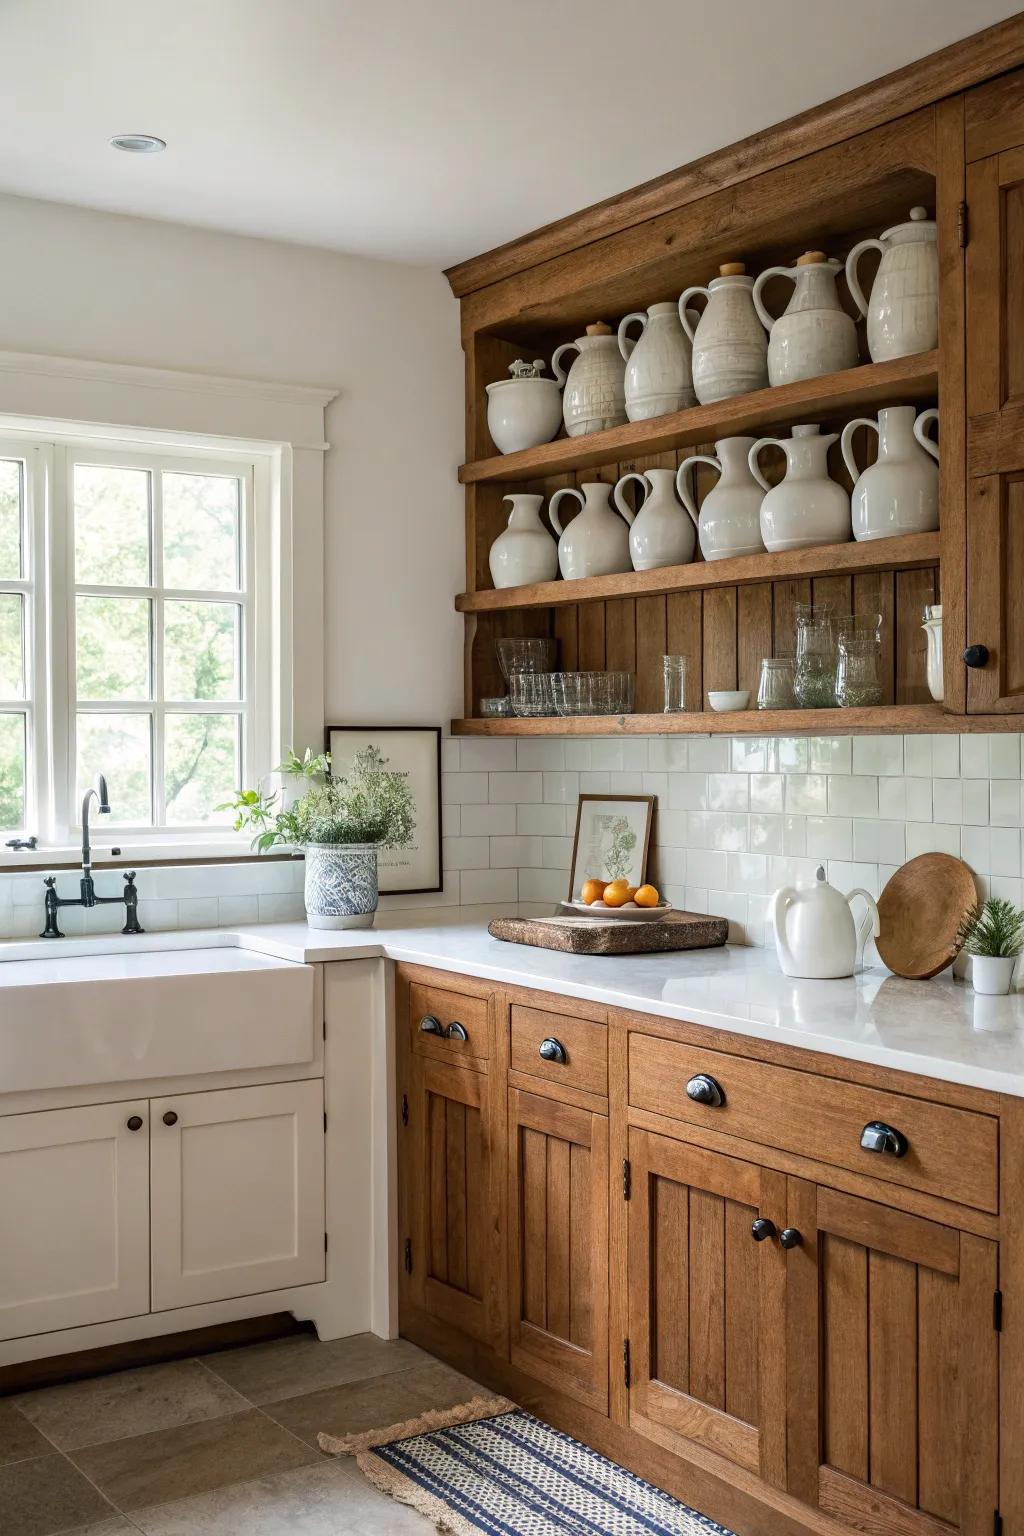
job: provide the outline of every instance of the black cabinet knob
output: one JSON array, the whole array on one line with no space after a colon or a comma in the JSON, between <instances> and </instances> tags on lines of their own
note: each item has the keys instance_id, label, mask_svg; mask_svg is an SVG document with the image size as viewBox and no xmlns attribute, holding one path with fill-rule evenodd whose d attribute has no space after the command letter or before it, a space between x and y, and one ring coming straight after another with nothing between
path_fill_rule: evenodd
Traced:
<instances>
[{"instance_id":1,"label":"black cabinet knob","mask_svg":"<svg viewBox=\"0 0 1024 1536\"><path fill-rule=\"evenodd\" d=\"M974 644L967 647L962 654L965 665L971 668L982 668L986 666L989 660L989 648L983 644Z\"/></svg>"},{"instance_id":2,"label":"black cabinet knob","mask_svg":"<svg viewBox=\"0 0 1024 1536\"><path fill-rule=\"evenodd\" d=\"M756 1242L762 1242L775 1236L777 1231L775 1224L770 1219L762 1218L756 1218L752 1224L751 1231L753 1237Z\"/></svg>"},{"instance_id":3,"label":"black cabinet knob","mask_svg":"<svg viewBox=\"0 0 1024 1536\"><path fill-rule=\"evenodd\" d=\"M172 1126L176 1124L178 1120L177 1114L172 1110L168 1110L162 1115L163 1123L167 1126Z\"/></svg>"},{"instance_id":4,"label":"black cabinet knob","mask_svg":"<svg viewBox=\"0 0 1024 1536\"><path fill-rule=\"evenodd\" d=\"M541 1059L559 1064L567 1064L567 1054L561 1042L555 1038L546 1038L540 1043L539 1052Z\"/></svg>"},{"instance_id":5,"label":"black cabinet knob","mask_svg":"<svg viewBox=\"0 0 1024 1536\"><path fill-rule=\"evenodd\" d=\"M788 1227L783 1229L779 1236L780 1243L783 1248L788 1250L799 1246L802 1241L802 1234L795 1228Z\"/></svg>"},{"instance_id":6,"label":"black cabinet knob","mask_svg":"<svg viewBox=\"0 0 1024 1536\"><path fill-rule=\"evenodd\" d=\"M137 1115L131 1115L126 1122L127 1127L130 1131L135 1132L142 1128L143 1124L143 1120L141 1116Z\"/></svg>"},{"instance_id":7,"label":"black cabinet knob","mask_svg":"<svg viewBox=\"0 0 1024 1536\"><path fill-rule=\"evenodd\" d=\"M701 1073L694 1076L686 1083L686 1095L693 1101L711 1107L719 1107L725 1103L725 1095L717 1081L710 1075Z\"/></svg>"},{"instance_id":8,"label":"black cabinet knob","mask_svg":"<svg viewBox=\"0 0 1024 1536\"><path fill-rule=\"evenodd\" d=\"M861 1148L873 1153L890 1155L897 1158L903 1158L907 1153L909 1145L906 1137L895 1128L879 1120L866 1124L861 1134L860 1143Z\"/></svg>"},{"instance_id":9,"label":"black cabinet knob","mask_svg":"<svg viewBox=\"0 0 1024 1536\"><path fill-rule=\"evenodd\" d=\"M449 1024L445 1033L447 1038L458 1040L464 1042L468 1041L468 1034L464 1026L459 1021L454 1021Z\"/></svg>"},{"instance_id":10,"label":"black cabinet knob","mask_svg":"<svg viewBox=\"0 0 1024 1536\"><path fill-rule=\"evenodd\" d=\"M435 1016L427 1015L420 1020L419 1027L419 1032L437 1036L444 1036L444 1030L439 1020Z\"/></svg>"}]
</instances>

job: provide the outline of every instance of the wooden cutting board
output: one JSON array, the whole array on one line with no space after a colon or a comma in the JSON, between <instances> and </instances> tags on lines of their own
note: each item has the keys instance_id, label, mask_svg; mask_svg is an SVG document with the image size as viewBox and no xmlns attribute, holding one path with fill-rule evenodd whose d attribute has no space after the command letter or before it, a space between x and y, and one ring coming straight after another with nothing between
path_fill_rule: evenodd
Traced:
<instances>
[{"instance_id":1,"label":"wooden cutting board","mask_svg":"<svg viewBox=\"0 0 1024 1536\"><path fill-rule=\"evenodd\" d=\"M489 935L505 941L581 955L621 955L678 951L725 945L728 933L728 922L724 918L676 910L659 922L634 923L623 919L602 922L598 919L570 916L543 918L495 918L488 925Z\"/></svg>"},{"instance_id":2,"label":"wooden cutting board","mask_svg":"<svg viewBox=\"0 0 1024 1536\"><path fill-rule=\"evenodd\" d=\"M877 903L881 931L875 943L880 957L893 973L911 979L930 979L951 963L958 954L955 941L961 920L978 899L974 874L958 857L936 852L921 855L902 865L887 883Z\"/></svg>"}]
</instances>

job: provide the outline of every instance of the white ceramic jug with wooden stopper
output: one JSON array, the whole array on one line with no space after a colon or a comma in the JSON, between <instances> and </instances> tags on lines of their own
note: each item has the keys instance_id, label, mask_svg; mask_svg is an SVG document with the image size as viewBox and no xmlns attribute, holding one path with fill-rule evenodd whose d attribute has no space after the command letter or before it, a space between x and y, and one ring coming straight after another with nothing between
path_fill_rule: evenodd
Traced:
<instances>
[{"instance_id":1,"label":"white ceramic jug with wooden stopper","mask_svg":"<svg viewBox=\"0 0 1024 1536\"><path fill-rule=\"evenodd\" d=\"M617 338L603 321L586 326L585 335L558 347L552 357L552 370L559 385L563 386L563 416L567 433L572 438L626 423L624 375L625 369ZM561 365L561 358L574 348L578 354L567 374Z\"/></svg>"},{"instance_id":2,"label":"white ceramic jug with wooden stopper","mask_svg":"<svg viewBox=\"0 0 1024 1536\"><path fill-rule=\"evenodd\" d=\"M753 279L745 275L745 265L740 261L720 265L719 274L707 287L693 286L685 290L678 302L679 319L693 345L692 370L694 389L699 403L707 404L768 386L767 338L752 301ZM687 307L689 300L702 296L708 301L694 329Z\"/></svg>"},{"instance_id":3,"label":"white ceramic jug with wooden stopper","mask_svg":"<svg viewBox=\"0 0 1024 1536\"><path fill-rule=\"evenodd\" d=\"M793 267L771 267L762 272L754 282L752 293L754 308L769 334L767 360L769 383L774 386L809 379L854 367L858 360L856 328L853 318L841 307L836 284L843 267L820 251L809 251L800 256ZM777 319L770 314L762 300L762 288L772 277L786 277L795 285L784 313Z\"/></svg>"},{"instance_id":4,"label":"white ceramic jug with wooden stopper","mask_svg":"<svg viewBox=\"0 0 1024 1536\"><path fill-rule=\"evenodd\" d=\"M649 419L690 407L696 403L691 374L691 341L681 326L675 302L653 303L647 312L634 312L624 317L619 325L617 336L620 353L625 362L625 409L630 422ZM628 328L637 322L643 326L642 333L636 341L628 335Z\"/></svg>"},{"instance_id":5,"label":"white ceramic jug with wooden stopper","mask_svg":"<svg viewBox=\"0 0 1024 1536\"><path fill-rule=\"evenodd\" d=\"M885 231L880 238L861 241L850 251L845 265L848 287L862 315L866 316L868 349L872 361L883 361L930 351L938 345L938 263L936 222L927 218L927 209L920 206L911 209L909 222L898 224ZM880 251L881 259L868 300L864 297L857 275L858 259L868 248Z\"/></svg>"}]
</instances>

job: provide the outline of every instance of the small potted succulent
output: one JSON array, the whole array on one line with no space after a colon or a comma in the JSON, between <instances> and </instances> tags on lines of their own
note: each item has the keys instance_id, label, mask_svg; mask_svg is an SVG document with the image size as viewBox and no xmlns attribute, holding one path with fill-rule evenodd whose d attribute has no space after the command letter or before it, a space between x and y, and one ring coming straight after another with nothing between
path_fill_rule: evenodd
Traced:
<instances>
[{"instance_id":1,"label":"small potted succulent","mask_svg":"<svg viewBox=\"0 0 1024 1536\"><path fill-rule=\"evenodd\" d=\"M1024 948L1024 912L1007 899L991 898L972 908L964 917L957 936L958 946L971 956L971 980L975 992L987 995L1000 995L1009 993L1017 960Z\"/></svg>"},{"instance_id":2,"label":"small potted succulent","mask_svg":"<svg viewBox=\"0 0 1024 1536\"><path fill-rule=\"evenodd\" d=\"M292 752L276 772L309 786L290 804L278 792L266 793L262 787L240 791L232 802L220 808L236 812L235 830L253 829L253 847L262 853L276 846L300 849L305 857L304 899L309 926L322 929L370 928L378 903L377 849L409 846L415 826L414 799L405 774L387 769L387 761L374 746L357 753L351 768L342 777L332 777L330 754L313 755L309 749L301 760Z\"/></svg>"}]
</instances>

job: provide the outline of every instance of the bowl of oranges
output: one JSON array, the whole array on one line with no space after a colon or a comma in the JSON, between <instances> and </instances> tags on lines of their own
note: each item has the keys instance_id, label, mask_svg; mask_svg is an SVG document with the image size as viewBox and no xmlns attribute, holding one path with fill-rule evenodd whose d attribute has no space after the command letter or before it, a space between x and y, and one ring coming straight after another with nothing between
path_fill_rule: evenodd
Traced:
<instances>
[{"instance_id":1,"label":"bowl of oranges","mask_svg":"<svg viewBox=\"0 0 1024 1536\"><path fill-rule=\"evenodd\" d=\"M647 883L637 887L622 879L607 881L591 878L583 883L579 897L562 903L563 909L572 913L601 919L614 918L636 921L655 921L663 919L673 909L670 903L662 899L658 890L654 885Z\"/></svg>"}]
</instances>

